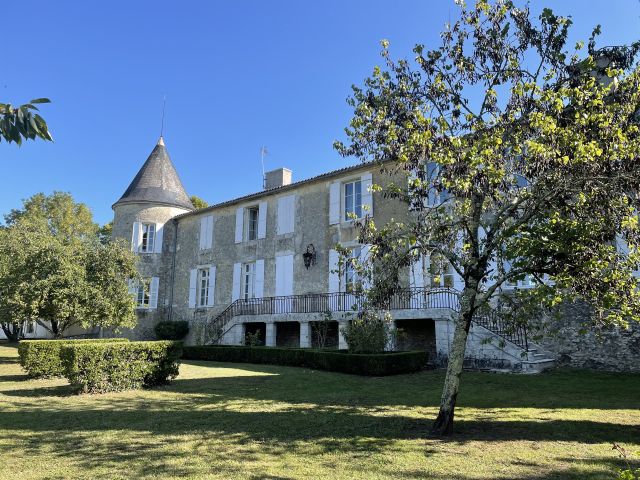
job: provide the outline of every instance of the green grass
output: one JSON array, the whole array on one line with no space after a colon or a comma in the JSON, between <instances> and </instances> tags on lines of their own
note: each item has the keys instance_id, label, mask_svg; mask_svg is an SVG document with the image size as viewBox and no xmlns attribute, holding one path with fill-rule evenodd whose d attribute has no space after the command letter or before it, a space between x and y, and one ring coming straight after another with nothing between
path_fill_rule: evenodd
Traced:
<instances>
[{"instance_id":1,"label":"green grass","mask_svg":"<svg viewBox=\"0 0 640 480\"><path fill-rule=\"evenodd\" d=\"M391 377L369 378L295 368L191 361L182 365L180 377L169 386L151 390L89 396L73 395L64 380L28 380L16 362L16 348L0 343L0 479L216 478L269 479L317 478L488 479L615 479L615 468L621 465L610 445L616 441L633 452L640 451L640 376L564 370L537 376L464 373L454 436L449 440L429 439L425 436L436 411L444 373L437 371Z\"/></svg>"}]
</instances>

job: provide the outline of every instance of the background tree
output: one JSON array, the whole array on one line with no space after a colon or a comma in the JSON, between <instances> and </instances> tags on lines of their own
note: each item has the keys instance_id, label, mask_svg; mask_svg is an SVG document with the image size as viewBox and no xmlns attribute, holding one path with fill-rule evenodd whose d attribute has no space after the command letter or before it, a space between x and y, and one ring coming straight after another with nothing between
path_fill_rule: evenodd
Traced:
<instances>
[{"instance_id":1,"label":"background tree","mask_svg":"<svg viewBox=\"0 0 640 480\"><path fill-rule=\"evenodd\" d=\"M208 202L195 195L191 195L190 198L191 202L197 210L198 209L205 208L209 206Z\"/></svg>"},{"instance_id":2,"label":"background tree","mask_svg":"<svg viewBox=\"0 0 640 480\"><path fill-rule=\"evenodd\" d=\"M111 241L112 240L113 230L113 222L108 222L108 223L98 228L98 237L101 243L107 243Z\"/></svg>"},{"instance_id":3,"label":"background tree","mask_svg":"<svg viewBox=\"0 0 640 480\"><path fill-rule=\"evenodd\" d=\"M431 50L415 45L415 61L393 60L384 41L382 54L387 68L376 67L362 88L355 86L349 102L355 113L347 131L349 146L336 142L340 153L380 162L382 171L407 178L409 184L374 186L385 195L405 201L413 210L408 221L375 226L370 218L362 222L361 242L370 243L375 285L370 297L381 306L390 292L398 287L399 272L422 255L440 256L450 263L463 281L438 418L431 429L435 434L451 434L468 333L476 311L493 305L502 286L530 275L536 286L514 304L550 308L565 300L586 299L595 310L594 321L622 324L638 318L640 303L633 271L638 265L638 222L640 163L640 137L637 120L640 102L640 75L635 60L640 44L596 50L597 27L586 48L580 43L569 53L566 40L572 21L545 9L536 21L527 8L518 9L509 1L478 1L471 9L462 5L459 20L442 33L442 46ZM626 249L616 248L616 240L623 239Z\"/></svg>"},{"instance_id":4,"label":"background tree","mask_svg":"<svg viewBox=\"0 0 640 480\"><path fill-rule=\"evenodd\" d=\"M97 235L97 226L93 223L90 211L82 204L76 204L70 195L57 193L50 196L38 194L25 201L23 209L13 211L6 217L8 225L0 230L0 322L10 330L25 321L36 321L58 338L74 326L115 328L135 326L135 305L128 288L128 279L137 278L136 259L126 243L115 241L101 242Z\"/></svg>"},{"instance_id":5,"label":"background tree","mask_svg":"<svg viewBox=\"0 0 640 480\"><path fill-rule=\"evenodd\" d=\"M50 99L45 98L32 99L29 103L18 107L14 107L9 104L0 103L0 142L3 140L9 143L14 143L21 145L23 140L33 140L40 138L49 141L53 140L46 123L44 119L37 113L38 109L37 104L50 103Z\"/></svg>"}]
</instances>

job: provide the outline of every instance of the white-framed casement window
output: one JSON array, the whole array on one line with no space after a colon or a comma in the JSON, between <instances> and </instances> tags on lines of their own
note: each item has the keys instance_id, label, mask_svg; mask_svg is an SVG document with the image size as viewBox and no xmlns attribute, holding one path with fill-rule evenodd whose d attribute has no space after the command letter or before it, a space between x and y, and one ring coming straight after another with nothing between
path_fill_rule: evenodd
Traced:
<instances>
[{"instance_id":1,"label":"white-framed casement window","mask_svg":"<svg viewBox=\"0 0 640 480\"><path fill-rule=\"evenodd\" d=\"M189 293L188 304L189 308L204 308L214 306L215 300L216 267L211 265L199 266L190 270L189 287Z\"/></svg>"},{"instance_id":2,"label":"white-framed casement window","mask_svg":"<svg viewBox=\"0 0 640 480\"><path fill-rule=\"evenodd\" d=\"M236 220L235 243L240 243L244 241L251 241L266 238L266 226L267 202L260 202L259 204L246 207L241 207L236 210Z\"/></svg>"},{"instance_id":3,"label":"white-framed casement window","mask_svg":"<svg viewBox=\"0 0 640 480\"><path fill-rule=\"evenodd\" d=\"M242 264L241 289L241 299L246 300L255 298L255 288L256 270L256 266L255 262L248 263Z\"/></svg>"},{"instance_id":4,"label":"white-framed casement window","mask_svg":"<svg viewBox=\"0 0 640 480\"><path fill-rule=\"evenodd\" d=\"M209 288L210 278L209 276L210 272L209 268L202 268L198 270L198 282L197 301L197 305L201 307L209 305Z\"/></svg>"},{"instance_id":5,"label":"white-framed casement window","mask_svg":"<svg viewBox=\"0 0 640 480\"><path fill-rule=\"evenodd\" d=\"M155 251L156 229L155 223L141 223L141 236L140 253L152 253Z\"/></svg>"},{"instance_id":6,"label":"white-framed casement window","mask_svg":"<svg viewBox=\"0 0 640 480\"><path fill-rule=\"evenodd\" d=\"M28 334L34 334L35 332L35 323L37 322L28 321L27 323L26 321L25 333Z\"/></svg>"},{"instance_id":7,"label":"white-framed casement window","mask_svg":"<svg viewBox=\"0 0 640 480\"><path fill-rule=\"evenodd\" d=\"M258 236L259 210L259 206L254 206L245 209L246 218L245 219L245 239L248 241L257 240Z\"/></svg>"},{"instance_id":8,"label":"white-framed casement window","mask_svg":"<svg viewBox=\"0 0 640 480\"><path fill-rule=\"evenodd\" d=\"M373 201L371 188L372 184L372 174L367 172L358 177L334 182L329 185L329 225L349 222L355 219L361 219L366 215L373 216Z\"/></svg>"},{"instance_id":9,"label":"white-framed casement window","mask_svg":"<svg viewBox=\"0 0 640 480\"><path fill-rule=\"evenodd\" d=\"M345 260L344 273L344 281L345 291L348 293L358 293L363 291L363 283L360 275L356 268L355 263L360 258L362 250L361 247L353 247L350 252L350 256Z\"/></svg>"},{"instance_id":10,"label":"white-framed casement window","mask_svg":"<svg viewBox=\"0 0 640 480\"><path fill-rule=\"evenodd\" d=\"M343 220L346 221L362 218L362 181L359 179L354 181L348 182L343 184L344 200L344 215Z\"/></svg>"},{"instance_id":11,"label":"white-framed casement window","mask_svg":"<svg viewBox=\"0 0 640 480\"><path fill-rule=\"evenodd\" d=\"M437 255L432 255L429 259L429 266L428 270L429 274L429 285L432 287L441 287L454 288L454 270L450 263L442 257Z\"/></svg>"},{"instance_id":12,"label":"white-framed casement window","mask_svg":"<svg viewBox=\"0 0 640 480\"><path fill-rule=\"evenodd\" d=\"M153 309L157 308L159 284L159 277L150 277L152 278L143 279L138 282L130 281L130 291L133 296L136 303L136 309Z\"/></svg>"},{"instance_id":13,"label":"white-framed casement window","mask_svg":"<svg viewBox=\"0 0 640 480\"><path fill-rule=\"evenodd\" d=\"M132 251L136 253L162 253L163 231L163 224L155 223L134 222L132 236Z\"/></svg>"}]
</instances>

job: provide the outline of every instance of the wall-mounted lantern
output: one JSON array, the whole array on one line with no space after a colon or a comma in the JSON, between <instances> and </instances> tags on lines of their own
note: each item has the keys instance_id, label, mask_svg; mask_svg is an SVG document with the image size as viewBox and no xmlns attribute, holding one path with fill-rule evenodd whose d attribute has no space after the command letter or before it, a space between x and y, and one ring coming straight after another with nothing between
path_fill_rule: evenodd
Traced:
<instances>
[{"instance_id":1,"label":"wall-mounted lantern","mask_svg":"<svg viewBox=\"0 0 640 480\"><path fill-rule=\"evenodd\" d=\"M316 264L316 253L315 248L313 244L309 244L306 249L306 252L303 254L304 264L307 269Z\"/></svg>"}]
</instances>

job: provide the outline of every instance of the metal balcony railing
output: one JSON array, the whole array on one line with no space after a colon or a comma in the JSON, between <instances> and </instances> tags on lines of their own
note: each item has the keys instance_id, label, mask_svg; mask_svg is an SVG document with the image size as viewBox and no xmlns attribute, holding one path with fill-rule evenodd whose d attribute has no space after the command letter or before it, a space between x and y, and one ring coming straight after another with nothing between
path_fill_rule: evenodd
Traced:
<instances>
[{"instance_id":1,"label":"metal balcony railing","mask_svg":"<svg viewBox=\"0 0 640 480\"><path fill-rule=\"evenodd\" d=\"M220 338L233 318L240 315L275 315L305 313L344 312L359 312L364 308L366 301L366 293L357 293L338 292L334 293L326 293L240 299L233 302L212 321L210 326L213 331L217 331L216 340ZM391 310L437 309L447 309L455 312L459 312L459 292L451 288L426 288L404 289L393 294L385 303L384 308ZM500 317L497 313L491 311L486 313L477 313L472 321L490 331L528 351L528 344L525 326L514 325Z\"/></svg>"}]
</instances>

